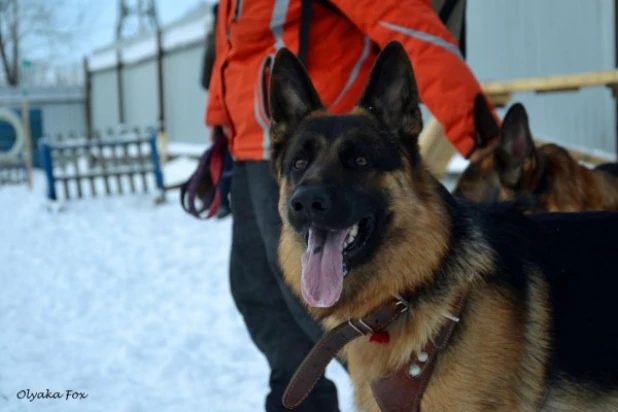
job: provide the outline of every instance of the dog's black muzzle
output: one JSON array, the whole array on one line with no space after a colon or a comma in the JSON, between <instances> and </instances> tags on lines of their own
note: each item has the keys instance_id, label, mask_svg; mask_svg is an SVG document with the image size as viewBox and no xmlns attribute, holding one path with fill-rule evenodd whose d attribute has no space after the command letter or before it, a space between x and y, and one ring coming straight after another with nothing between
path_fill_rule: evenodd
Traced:
<instances>
[{"instance_id":1,"label":"dog's black muzzle","mask_svg":"<svg viewBox=\"0 0 618 412\"><path fill-rule=\"evenodd\" d=\"M313 226L329 230L340 230L345 228L352 223L350 218L353 214L353 204L350 203L343 192L332 186L318 185L311 185L309 186L301 186L296 189L289 201L288 210L290 221L295 228L300 229L304 229Z\"/></svg>"}]
</instances>

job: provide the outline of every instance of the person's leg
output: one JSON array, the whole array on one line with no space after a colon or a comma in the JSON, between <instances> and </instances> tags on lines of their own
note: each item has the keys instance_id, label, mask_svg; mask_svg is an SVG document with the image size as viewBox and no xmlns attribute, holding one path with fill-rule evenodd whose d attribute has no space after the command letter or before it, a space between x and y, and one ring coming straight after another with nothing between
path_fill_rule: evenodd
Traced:
<instances>
[{"instance_id":1,"label":"person's leg","mask_svg":"<svg viewBox=\"0 0 618 412\"><path fill-rule=\"evenodd\" d=\"M302 304L285 283L282 276L278 260L277 251L281 228L281 219L277 208L279 197L278 187L271 170L268 162L263 161L259 162L248 162L247 167L250 188L257 216L257 222L266 248L266 252L271 269L281 289L287 304L298 323L312 340L313 342L317 342L324 332L320 325L312 319Z\"/></svg>"},{"instance_id":2,"label":"person's leg","mask_svg":"<svg viewBox=\"0 0 618 412\"><path fill-rule=\"evenodd\" d=\"M231 175L233 167L233 159L227 150L224 154L222 175L219 184L219 189L221 198L221 202L219 208L216 215L218 219L224 218L231 214L230 201L230 194L232 182L232 177Z\"/></svg>"},{"instance_id":3,"label":"person's leg","mask_svg":"<svg viewBox=\"0 0 618 412\"><path fill-rule=\"evenodd\" d=\"M231 203L233 220L232 247L230 263L230 286L235 303L242 316L253 341L266 358L271 369L270 378L270 392L266 399L266 411L286 411L282 404L282 396L288 383L296 369L313 346L313 342L299 326L282 294L281 287L272 271L267 251L258 222L262 219L251 196L256 196L256 189L250 185L254 182L251 176L251 170L244 161L234 164L233 181L231 192ZM295 411L303 412L316 411L338 411L337 392L333 383L322 377L307 399Z\"/></svg>"}]
</instances>

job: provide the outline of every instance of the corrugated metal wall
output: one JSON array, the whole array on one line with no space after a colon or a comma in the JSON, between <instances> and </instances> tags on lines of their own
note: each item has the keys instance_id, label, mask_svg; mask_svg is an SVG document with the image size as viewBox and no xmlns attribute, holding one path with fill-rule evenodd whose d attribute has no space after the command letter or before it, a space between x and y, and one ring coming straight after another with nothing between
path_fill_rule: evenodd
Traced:
<instances>
[{"instance_id":1,"label":"corrugated metal wall","mask_svg":"<svg viewBox=\"0 0 618 412\"><path fill-rule=\"evenodd\" d=\"M614 0L468 0L467 21L468 51L467 59L478 78L482 81L511 79L613 69L615 65L614 16ZM515 94L514 98L527 106L534 135L568 145L591 147L612 153L616 153L616 106L610 90L600 87L575 92L541 95L530 93Z\"/></svg>"},{"instance_id":2,"label":"corrugated metal wall","mask_svg":"<svg viewBox=\"0 0 618 412\"><path fill-rule=\"evenodd\" d=\"M149 60L135 65L126 66L122 72L123 80L123 95L125 124L138 127L151 126L156 127L158 123L158 89L156 65L154 60Z\"/></svg>"},{"instance_id":3,"label":"corrugated metal wall","mask_svg":"<svg viewBox=\"0 0 618 412\"><path fill-rule=\"evenodd\" d=\"M69 102L47 103L35 106L42 109L43 131L44 135L50 135L55 136L59 134L66 135L72 133L79 135L84 135L86 131L85 118L85 109L83 101L77 102Z\"/></svg>"},{"instance_id":4,"label":"corrugated metal wall","mask_svg":"<svg viewBox=\"0 0 618 412\"><path fill-rule=\"evenodd\" d=\"M163 61L165 106L168 136L171 141L192 142L210 144L204 122L207 93L200 84L204 47L200 45L182 49L166 55Z\"/></svg>"},{"instance_id":5,"label":"corrugated metal wall","mask_svg":"<svg viewBox=\"0 0 618 412\"><path fill-rule=\"evenodd\" d=\"M91 108L92 124L93 130L97 130L103 132L109 128L116 128L119 124L118 94L118 90L116 72L113 68L102 71L93 73L91 83Z\"/></svg>"},{"instance_id":6,"label":"corrugated metal wall","mask_svg":"<svg viewBox=\"0 0 618 412\"><path fill-rule=\"evenodd\" d=\"M169 141L209 143L207 132L204 121L207 93L200 84L204 44L196 44L165 53L163 61L164 103L165 107L166 129ZM124 124L130 127L157 126L159 117L157 74L156 59L150 58L137 63L124 65L122 70L123 86ZM92 72L92 118L94 130L104 130L118 126L118 109L116 68Z\"/></svg>"}]
</instances>

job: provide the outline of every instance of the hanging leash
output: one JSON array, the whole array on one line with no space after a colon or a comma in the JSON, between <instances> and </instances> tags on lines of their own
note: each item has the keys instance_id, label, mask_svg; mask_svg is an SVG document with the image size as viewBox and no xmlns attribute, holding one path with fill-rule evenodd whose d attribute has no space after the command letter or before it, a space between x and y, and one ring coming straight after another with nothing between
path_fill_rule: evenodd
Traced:
<instances>
[{"instance_id":1,"label":"hanging leash","mask_svg":"<svg viewBox=\"0 0 618 412\"><path fill-rule=\"evenodd\" d=\"M221 128L215 127L213 130L213 144L201 156L196 170L186 182L184 182L180 188L180 201L181 205L186 212L199 219L210 219L217 211L221 201L221 194L217 187L222 177L231 177L231 171L223 171L225 153L228 149L227 144L227 139ZM201 205L198 206L198 200Z\"/></svg>"}]
</instances>

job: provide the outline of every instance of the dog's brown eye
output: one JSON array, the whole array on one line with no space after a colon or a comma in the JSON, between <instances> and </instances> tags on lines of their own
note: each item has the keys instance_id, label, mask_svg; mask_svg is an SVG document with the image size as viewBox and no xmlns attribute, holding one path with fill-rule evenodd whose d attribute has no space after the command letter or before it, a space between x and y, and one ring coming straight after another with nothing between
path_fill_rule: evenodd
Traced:
<instances>
[{"instance_id":1,"label":"dog's brown eye","mask_svg":"<svg viewBox=\"0 0 618 412\"><path fill-rule=\"evenodd\" d=\"M306 159L297 159L294 163L293 167L295 168L293 169L300 171L300 170L304 170L307 166L308 163Z\"/></svg>"},{"instance_id":2,"label":"dog's brown eye","mask_svg":"<svg viewBox=\"0 0 618 412\"><path fill-rule=\"evenodd\" d=\"M356 158L356 165L359 166L363 167L368 165L368 161L367 158L360 156Z\"/></svg>"}]
</instances>

